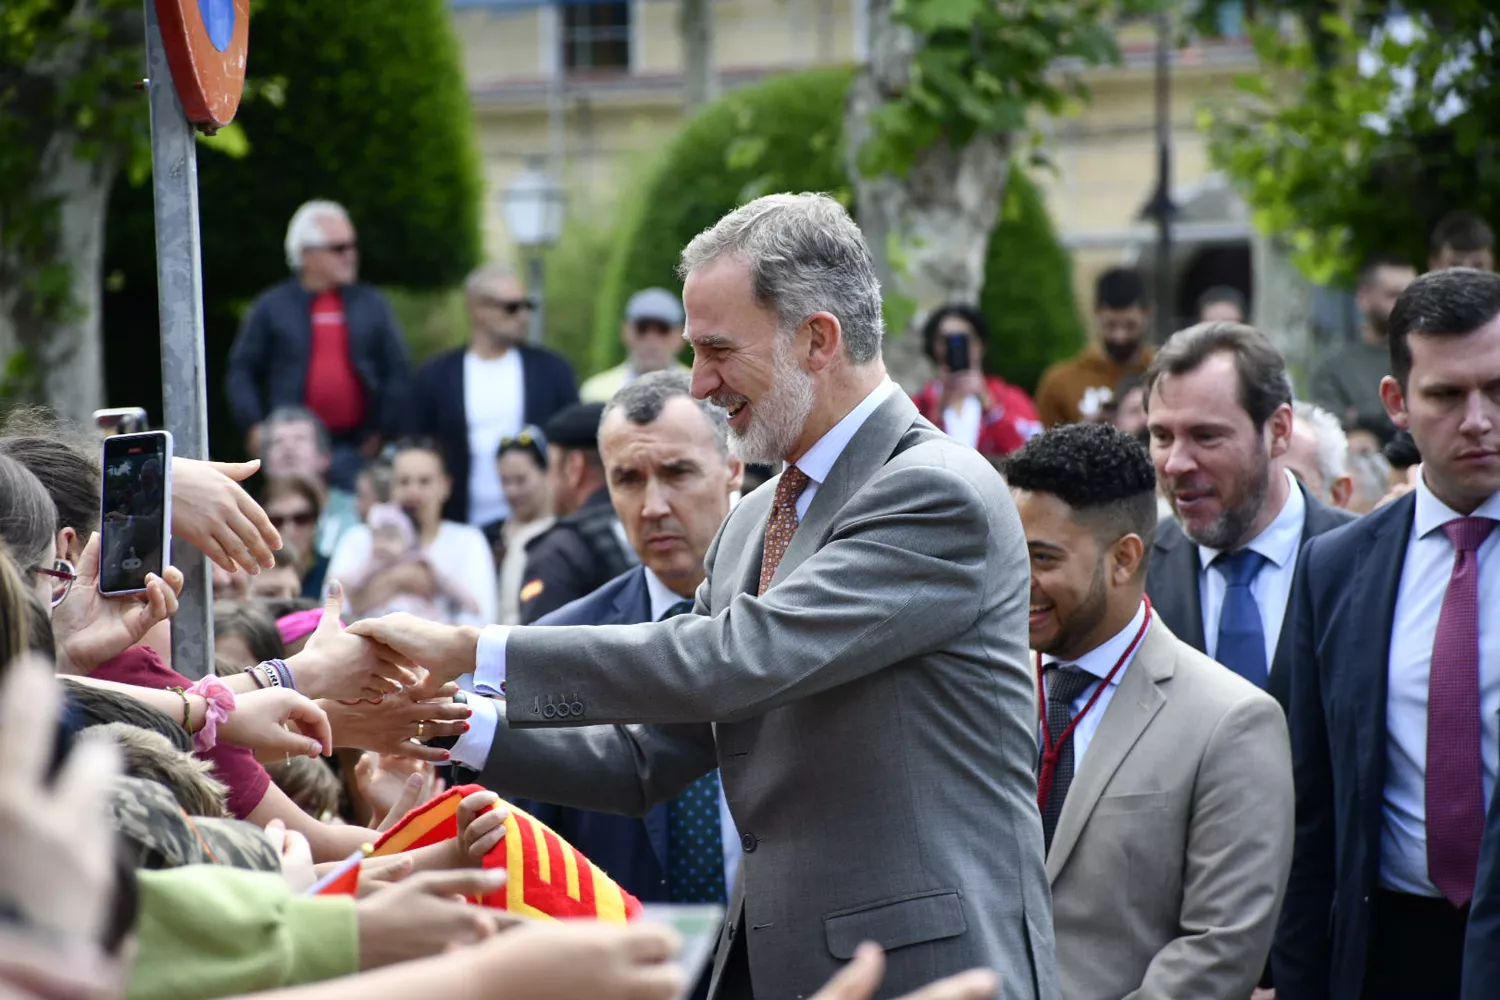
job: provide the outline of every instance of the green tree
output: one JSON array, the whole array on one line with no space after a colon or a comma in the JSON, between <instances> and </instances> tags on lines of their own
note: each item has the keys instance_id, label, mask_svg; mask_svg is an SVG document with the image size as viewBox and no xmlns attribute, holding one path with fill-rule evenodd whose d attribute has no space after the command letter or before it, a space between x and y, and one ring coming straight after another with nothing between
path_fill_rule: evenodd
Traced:
<instances>
[{"instance_id":1,"label":"green tree","mask_svg":"<svg viewBox=\"0 0 1500 1000\"><path fill-rule=\"evenodd\" d=\"M359 231L362 279L415 291L451 287L480 259L481 171L464 77L444 0L367 0L334 3L258 0L253 9L249 69L253 86L236 121L248 145L241 155L227 155L206 144L199 152L199 175L211 395L218 396L221 359L233 337L245 301L288 274L283 245L286 223L299 203L319 196L346 205ZM156 328L154 227L150 186L138 175L119 179L110 212L107 263L111 292L106 302L112 386L152 385L156 356L148 347Z\"/></svg>"},{"instance_id":2,"label":"green tree","mask_svg":"<svg viewBox=\"0 0 1500 1000\"><path fill-rule=\"evenodd\" d=\"M1211 127L1213 160L1232 177L1252 207L1257 228L1286 242L1299 269L1314 282L1351 282L1362 258L1377 253L1397 253L1417 264L1425 262L1427 237L1434 222L1445 212L1460 207L1500 221L1500 139L1491 126L1500 112L1500 8L1488 0L1432 0L1338 4L1328 0L1285 0L1260 6L1253 39L1266 71L1240 79L1241 100L1233 107L1205 115ZM1301 31L1282 31L1277 16L1288 9L1300 15Z\"/></svg>"},{"instance_id":3,"label":"green tree","mask_svg":"<svg viewBox=\"0 0 1500 1000\"><path fill-rule=\"evenodd\" d=\"M783 75L727 95L690 120L662 151L654 172L647 175L623 210L623 221L604 274L596 312L593 365L596 370L618 363L623 354L618 332L625 301L632 292L654 285L680 289L675 270L680 250L694 235L743 202L772 191L825 191L852 205L852 193L845 169L842 117L852 73L840 67ZM997 347L986 352L986 364L1008 380L1030 388L1047 363L1075 352L1085 336L1073 301L1070 258L1058 241L1042 197L1022 171L1013 170L998 221L984 254L985 278L978 301L995 334Z\"/></svg>"}]
</instances>

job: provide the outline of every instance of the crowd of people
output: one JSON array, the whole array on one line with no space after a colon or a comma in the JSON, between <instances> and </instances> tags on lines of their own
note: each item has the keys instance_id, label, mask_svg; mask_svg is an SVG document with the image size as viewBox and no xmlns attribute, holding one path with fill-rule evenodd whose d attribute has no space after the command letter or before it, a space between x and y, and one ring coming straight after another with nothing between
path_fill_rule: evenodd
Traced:
<instances>
[{"instance_id":1,"label":"crowd of people","mask_svg":"<svg viewBox=\"0 0 1500 1000\"><path fill-rule=\"evenodd\" d=\"M412 372L389 305L358 278L357 232L336 203L309 202L287 227L289 278L252 305L228 363L228 392L254 462L172 461L170 532L214 563L213 662L173 663L169 632L183 577L169 566L134 597L101 595L99 439L37 412L13 411L0 433L0 841L0 996L314 1000L377 997L647 998L1349 1000L1488 1000L1500 985L1500 808L1487 810L1500 768L1500 388L1500 290L1489 227L1462 212L1441 220L1426 269L1378 256L1359 272L1359 336L1321 361L1299 399L1280 351L1247 320L1243 290L1210 288L1195 324L1151 346L1152 306L1139 272L1113 267L1097 279L1092 346L1046 371L1033 396L985 370L1001 351L977 308L956 302L930 312L920 333L935 375L908 396L883 369L881 292L862 233L831 198L774 194L735 210L682 251L683 297L655 287L630 298L620 330L626 361L582 383L561 356L526 340L534 302L513 272L486 265L465 282L469 339ZM557 922L604 888L643 903L718 904L726 915L708 968L682 968L675 934L649 918ZM506 858L532 837L572 848L566 880ZM321 891L371 845L348 892Z\"/></svg>"}]
</instances>

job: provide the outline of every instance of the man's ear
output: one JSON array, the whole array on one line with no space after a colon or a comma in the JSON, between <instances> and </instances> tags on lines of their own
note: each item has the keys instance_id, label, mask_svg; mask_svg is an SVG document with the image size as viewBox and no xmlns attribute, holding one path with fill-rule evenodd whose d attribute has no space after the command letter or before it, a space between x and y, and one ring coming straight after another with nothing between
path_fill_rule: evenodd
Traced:
<instances>
[{"instance_id":1,"label":"man's ear","mask_svg":"<svg viewBox=\"0 0 1500 1000\"><path fill-rule=\"evenodd\" d=\"M1145 553L1143 538L1134 533L1129 533L1117 540L1111 547L1110 579L1114 585L1122 585L1135 578L1141 567Z\"/></svg>"},{"instance_id":2,"label":"man's ear","mask_svg":"<svg viewBox=\"0 0 1500 1000\"><path fill-rule=\"evenodd\" d=\"M1348 509L1354 486L1352 477L1348 475L1343 475L1334 480L1330 487L1330 497L1335 506L1342 509Z\"/></svg>"},{"instance_id":3,"label":"man's ear","mask_svg":"<svg viewBox=\"0 0 1500 1000\"><path fill-rule=\"evenodd\" d=\"M809 370L815 372L820 371L828 366L838 355L842 346L842 329L839 320L829 312L818 312L812 314L803 321L803 329L807 330L808 342L807 354Z\"/></svg>"},{"instance_id":4,"label":"man's ear","mask_svg":"<svg viewBox=\"0 0 1500 1000\"><path fill-rule=\"evenodd\" d=\"M731 455L728 459L729 478L728 487L730 493L732 494L741 490L743 483L745 468L744 462L736 456Z\"/></svg>"},{"instance_id":5,"label":"man's ear","mask_svg":"<svg viewBox=\"0 0 1500 1000\"><path fill-rule=\"evenodd\" d=\"M1294 426L1294 411L1290 405L1282 404L1267 419L1266 426L1269 436L1270 457L1274 460L1284 455L1289 449Z\"/></svg>"},{"instance_id":6,"label":"man's ear","mask_svg":"<svg viewBox=\"0 0 1500 1000\"><path fill-rule=\"evenodd\" d=\"M1394 377L1385 375L1380 384L1380 395L1388 416L1397 428L1403 430L1409 430L1409 419L1404 389Z\"/></svg>"}]
</instances>

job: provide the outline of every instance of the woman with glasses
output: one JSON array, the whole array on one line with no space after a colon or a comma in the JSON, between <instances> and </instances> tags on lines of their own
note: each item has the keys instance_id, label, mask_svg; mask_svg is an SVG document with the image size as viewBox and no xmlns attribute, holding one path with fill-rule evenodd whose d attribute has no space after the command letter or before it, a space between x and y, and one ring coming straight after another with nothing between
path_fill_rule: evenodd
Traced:
<instances>
[{"instance_id":1,"label":"woman with glasses","mask_svg":"<svg viewBox=\"0 0 1500 1000\"><path fill-rule=\"evenodd\" d=\"M554 521L547 479L547 443L540 429L529 425L516 436L502 439L497 454L499 478L510 513L501 530L496 555L499 566L499 624L520 625L520 593L526 564L526 545L553 525Z\"/></svg>"},{"instance_id":2,"label":"woman with glasses","mask_svg":"<svg viewBox=\"0 0 1500 1000\"><path fill-rule=\"evenodd\" d=\"M317 556L316 536L322 509L322 497L315 485L299 477L273 477L266 482L263 497L263 506L272 525L280 534L284 545L298 553L298 569L301 579L301 592L304 596L315 597L321 596L328 560Z\"/></svg>"},{"instance_id":3,"label":"woman with glasses","mask_svg":"<svg viewBox=\"0 0 1500 1000\"><path fill-rule=\"evenodd\" d=\"M56 512L46 491L38 479L20 463L6 456L0 456L0 537L8 548L12 558L39 599L49 607L56 607L65 597L73 582L74 572L71 563L57 558L56 531Z\"/></svg>"}]
</instances>

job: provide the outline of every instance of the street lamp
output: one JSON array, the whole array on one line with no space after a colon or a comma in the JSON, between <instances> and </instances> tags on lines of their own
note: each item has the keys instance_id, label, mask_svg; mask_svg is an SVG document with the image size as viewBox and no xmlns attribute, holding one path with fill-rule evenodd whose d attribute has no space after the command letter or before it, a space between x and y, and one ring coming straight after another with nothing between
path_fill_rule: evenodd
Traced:
<instances>
[{"instance_id":1,"label":"street lamp","mask_svg":"<svg viewBox=\"0 0 1500 1000\"><path fill-rule=\"evenodd\" d=\"M527 258L527 281L531 295L536 304L532 311L529 339L532 344L541 343L544 324L543 306L544 290L543 252L555 244L561 235L565 208L565 194L545 169L539 158L529 158L525 167L507 186L502 196L502 205L508 229L513 240Z\"/></svg>"}]
</instances>

